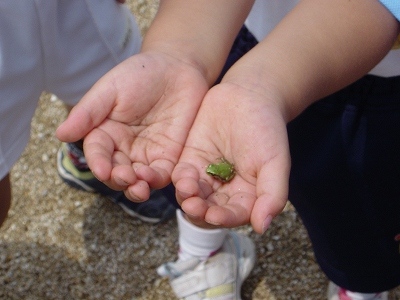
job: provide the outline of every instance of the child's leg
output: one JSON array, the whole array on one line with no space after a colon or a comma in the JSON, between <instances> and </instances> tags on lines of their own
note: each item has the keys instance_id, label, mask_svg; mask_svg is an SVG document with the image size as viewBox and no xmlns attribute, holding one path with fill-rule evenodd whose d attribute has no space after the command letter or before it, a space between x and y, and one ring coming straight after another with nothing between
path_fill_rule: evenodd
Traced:
<instances>
[{"instance_id":1,"label":"child's leg","mask_svg":"<svg viewBox=\"0 0 400 300\"><path fill-rule=\"evenodd\" d=\"M42 63L42 54L39 43L41 37L38 27L37 12L35 5L36 1L1 1L0 18L4 23L0 28L0 123L0 225L4 222L10 206L11 198L11 189L9 171L19 158L29 141L31 120L36 108L42 89L43 70ZM15 22L16 18L20 21Z\"/></svg>"},{"instance_id":2,"label":"child's leg","mask_svg":"<svg viewBox=\"0 0 400 300\"><path fill-rule=\"evenodd\" d=\"M0 180L0 226L2 225L6 218L10 207L11 201L11 187L9 175L8 173L4 178Z\"/></svg>"},{"instance_id":3,"label":"child's leg","mask_svg":"<svg viewBox=\"0 0 400 300\"><path fill-rule=\"evenodd\" d=\"M11 187L9 171L19 158L29 141L30 135L30 126L40 95L44 89L43 82L43 54L40 43L42 37L40 33L39 10L36 6L38 1L2 1L0 17L6 26L0 26L0 100L0 148L0 227L7 217L11 202ZM15 21L18 17L19 21Z\"/></svg>"}]
</instances>

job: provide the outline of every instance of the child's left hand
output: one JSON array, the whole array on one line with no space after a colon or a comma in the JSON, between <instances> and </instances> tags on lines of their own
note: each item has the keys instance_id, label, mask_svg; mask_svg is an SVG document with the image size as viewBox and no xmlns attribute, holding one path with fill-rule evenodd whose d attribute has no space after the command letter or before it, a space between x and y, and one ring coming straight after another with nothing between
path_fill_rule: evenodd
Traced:
<instances>
[{"instance_id":1,"label":"child's left hand","mask_svg":"<svg viewBox=\"0 0 400 300\"><path fill-rule=\"evenodd\" d=\"M272 218L282 211L287 201L290 160L286 128L286 124L279 110L268 97L234 84L225 83L215 86L206 95L191 130L178 164L172 173L172 179L176 187L178 201L183 209L194 222L201 224L202 220L209 224L226 227L234 227L251 222L254 229L260 233L264 232L268 226ZM209 164L215 162L222 157L234 164L236 174L231 181L224 183L206 173L206 169Z\"/></svg>"}]
</instances>

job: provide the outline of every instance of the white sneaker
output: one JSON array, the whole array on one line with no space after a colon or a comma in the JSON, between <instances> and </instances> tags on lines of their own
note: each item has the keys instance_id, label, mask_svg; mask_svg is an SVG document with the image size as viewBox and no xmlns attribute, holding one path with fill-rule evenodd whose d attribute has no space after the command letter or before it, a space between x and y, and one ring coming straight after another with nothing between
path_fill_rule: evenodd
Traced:
<instances>
[{"instance_id":1,"label":"white sneaker","mask_svg":"<svg viewBox=\"0 0 400 300\"><path fill-rule=\"evenodd\" d=\"M187 260L167 263L160 266L157 271L160 276L169 276L171 286L176 295L179 299L192 300L240 300L241 285L250 273L255 263L255 247L250 238L241 234L231 231L225 239L222 247L216 254L201 262L197 257Z\"/></svg>"},{"instance_id":2,"label":"white sneaker","mask_svg":"<svg viewBox=\"0 0 400 300\"><path fill-rule=\"evenodd\" d=\"M371 297L363 297L363 295L358 293L353 293L352 292L353 296L348 295L346 290L338 286L332 282L330 282L328 288L328 292L327 296L328 300L361 300L365 299L372 300L388 300L388 292L384 292L375 294L370 296Z\"/></svg>"}]
</instances>

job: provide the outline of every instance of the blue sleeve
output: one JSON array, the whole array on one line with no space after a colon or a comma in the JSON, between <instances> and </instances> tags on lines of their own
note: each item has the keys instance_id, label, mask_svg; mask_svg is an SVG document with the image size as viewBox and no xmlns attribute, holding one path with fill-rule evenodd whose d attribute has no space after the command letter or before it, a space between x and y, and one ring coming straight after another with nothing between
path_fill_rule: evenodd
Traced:
<instances>
[{"instance_id":1,"label":"blue sleeve","mask_svg":"<svg viewBox=\"0 0 400 300\"><path fill-rule=\"evenodd\" d=\"M400 22L400 0L380 0L380 1Z\"/></svg>"}]
</instances>

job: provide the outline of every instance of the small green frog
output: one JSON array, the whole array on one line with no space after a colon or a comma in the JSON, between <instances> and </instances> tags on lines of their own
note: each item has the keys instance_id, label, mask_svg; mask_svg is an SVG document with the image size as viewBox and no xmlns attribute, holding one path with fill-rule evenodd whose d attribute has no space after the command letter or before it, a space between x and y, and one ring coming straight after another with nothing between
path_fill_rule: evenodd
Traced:
<instances>
[{"instance_id":1,"label":"small green frog","mask_svg":"<svg viewBox=\"0 0 400 300\"><path fill-rule=\"evenodd\" d=\"M234 165L228 161L224 158L218 158L219 162L217 163L208 165L207 170L206 168L206 173L223 182L229 182L235 176L235 172Z\"/></svg>"}]
</instances>

